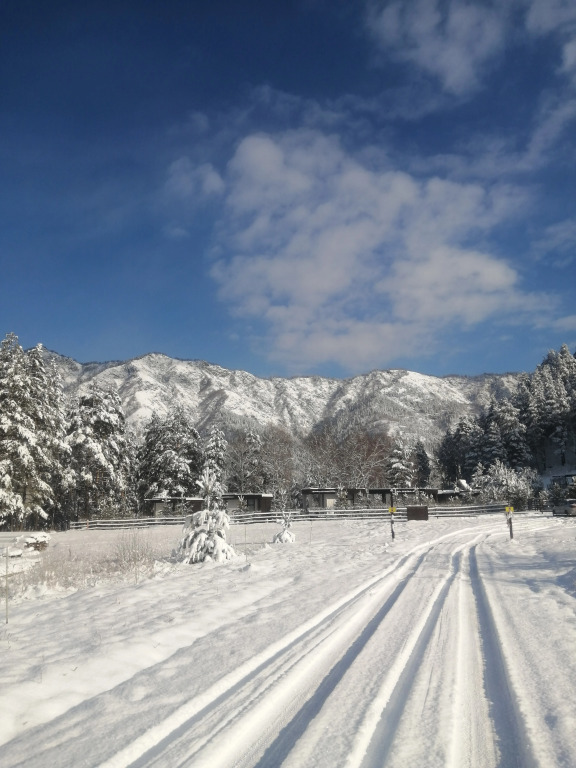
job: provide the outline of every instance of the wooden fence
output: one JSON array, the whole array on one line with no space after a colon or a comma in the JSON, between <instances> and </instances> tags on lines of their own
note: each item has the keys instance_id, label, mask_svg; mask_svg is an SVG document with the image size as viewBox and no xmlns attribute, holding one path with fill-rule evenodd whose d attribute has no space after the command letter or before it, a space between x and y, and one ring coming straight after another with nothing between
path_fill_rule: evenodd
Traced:
<instances>
[{"instance_id":1,"label":"wooden fence","mask_svg":"<svg viewBox=\"0 0 576 768\"><path fill-rule=\"evenodd\" d=\"M305 522L347 520L380 520L390 522L390 513L388 508L370 509L313 510L291 510L293 522L301 521ZM98 530L147 527L162 525L184 525L184 516L171 516L169 517L149 517L118 519L100 519L70 523L70 529L85 529ZM493 504L458 506L428 506L429 518L454 517L475 517L480 515L505 513L506 503L491 503ZM270 512L241 512L234 510L230 514L230 525L242 525L262 523L277 523L280 519L280 515ZM394 519L398 521L406 521L406 507L398 507Z\"/></svg>"}]
</instances>

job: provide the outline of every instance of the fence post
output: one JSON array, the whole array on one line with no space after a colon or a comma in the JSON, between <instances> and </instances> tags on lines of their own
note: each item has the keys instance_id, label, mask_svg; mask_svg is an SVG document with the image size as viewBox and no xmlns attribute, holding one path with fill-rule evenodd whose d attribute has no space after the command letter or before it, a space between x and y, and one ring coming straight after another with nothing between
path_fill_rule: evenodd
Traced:
<instances>
[{"instance_id":1,"label":"fence post","mask_svg":"<svg viewBox=\"0 0 576 768\"><path fill-rule=\"evenodd\" d=\"M396 539L395 538L394 523L394 515L396 512L396 507L395 507L390 506L389 509L390 514L391 536L392 540Z\"/></svg>"}]
</instances>

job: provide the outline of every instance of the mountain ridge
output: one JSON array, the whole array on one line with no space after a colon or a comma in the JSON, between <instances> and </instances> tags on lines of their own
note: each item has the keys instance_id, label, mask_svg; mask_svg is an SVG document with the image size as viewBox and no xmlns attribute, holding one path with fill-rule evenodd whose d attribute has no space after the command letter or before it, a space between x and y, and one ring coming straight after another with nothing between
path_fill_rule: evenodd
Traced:
<instances>
[{"instance_id":1,"label":"mountain ridge","mask_svg":"<svg viewBox=\"0 0 576 768\"><path fill-rule=\"evenodd\" d=\"M301 434L332 421L339 422L345 429L357 424L370 429L400 433L410 440L420 439L430 447L463 415L474 414L494 396L499 398L513 394L520 374L512 373L463 376L456 374L438 377L402 369L376 370L347 378L332 378L315 375L282 377L259 377L241 369L230 369L201 360L185 360L154 352L123 361L81 363L51 350L45 350L45 355L54 362L61 375L66 393L73 396L87 391L92 383L118 390L129 424L139 433L154 411L164 415L174 404L183 407L201 431L216 423L229 426L249 423L262 426L273 424Z\"/></svg>"}]
</instances>

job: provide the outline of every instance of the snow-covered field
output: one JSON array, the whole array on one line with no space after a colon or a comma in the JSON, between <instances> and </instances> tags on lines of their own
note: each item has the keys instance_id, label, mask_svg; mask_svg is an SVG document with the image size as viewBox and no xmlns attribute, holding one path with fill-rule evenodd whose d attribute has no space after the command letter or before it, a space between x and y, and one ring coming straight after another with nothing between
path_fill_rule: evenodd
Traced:
<instances>
[{"instance_id":1,"label":"snow-covered field","mask_svg":"<svg viewBox=\"0 0 576 768\"><path fill-rule=\"evenodd\" d=\"M296 544L265 546L279 527L233 528L233 539L241 555L229 564L186 566L166 562L146 571L126 570L124 582L113 581L98 563L117 547L118 532L78 531L54 534L49 549L39 556L55 570L58 554L70 563L91 562L82 590L34 587L31 579L24 595L9 604L9 623L0 630L0 766L74 767L175 766L354 767L398 766L402 768L576 766L576 521L524 515L516 517L512 541L503 517L447 519L397 524L393 543L388 525L353 520L295 524ZM177 527L148 532L156 557L169 556L179 537Z\"/></svg>"}]
</instances>

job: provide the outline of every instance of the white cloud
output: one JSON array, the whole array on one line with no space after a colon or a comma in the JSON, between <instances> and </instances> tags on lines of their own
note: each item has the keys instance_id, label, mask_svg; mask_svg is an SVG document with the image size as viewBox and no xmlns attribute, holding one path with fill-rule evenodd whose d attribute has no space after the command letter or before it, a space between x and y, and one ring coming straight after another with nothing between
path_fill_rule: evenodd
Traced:
<instances>
[{"instance_id":1,"label":"white cloud","mask_svg":"<svg viewBox=\"0 0 576 768\"><path fill-rule=\"evenodd\" d=\"M484 70L488 64L503 48L506 29L506 18L503 12L507 4L496 6L453 0L447 3L436 0L399 0L391 3L372 2L367 18L368 28L382 50L396 59L414 64L424 71L440 80L445 91L457 95L461 95L477 88Z\"/></svg>"},{"instance_id":2,"label":"white cloud","mask_svg":"<svg viewBox=\"0 0 576 768\"><path fill-rule=\"evenodd\" d=\"M543 109L525 154L520 158L519 169L531 170L542 166L549 157L552 150L556 148L557 143L568 127L576 118L576 98L565 98L558 103L546 105Z\"/></svg>"},{"instance_id":3,"label":"white cloud","mask_svg":"<svg viewBox=\"0 0 576 768\"><path fill-rule=\"evenodd\" d=\"M562 70L573 77L576 73L576 37L565 44L563 51L563 57Z\"/></svg>"},{"instance_id":4,"label":"white cloud","mask_svg":"<svg viewBox=\"0 0 576 768\"><path fill-rule=\"evenodd\" d=\"M222 193L224 189L224 183L220 175L210 163L205 163L198 166L194 165L186 155L173 162L170 166L165 187L167 194L177 199L189 201L199 200Z\"/></svg>"},{"instance_id":5,"label":"white cloud","mask_svg":"<svg viewBox=\"0 0 576 768\"><path fill-rule=\"evenodd\" d=\"M557 330L563 332L567 332L576 331L576 315L570 315L568 316L562 317L556 320L553 327ZM569 345L572 346L573 342Z\"/></svg>"},{"instance_id":6,"label":"white cloud","mask_svg":"<svg viewBox=\"0 0 576 768\"><path fill-rule=\"evenodd\" d=\"M216 261L213 271L223 301L240 316L259 319L267 333L271 356L294 369L306 369L324 362L335 362L349 369L383 365L400 355L431 352L447 326L471 327L490 320L528 319L535 305L540 308L540 319L550 316L552 305L548 296L525 294L516 268L478 245L516 208L510 188L451 182L437 178L419 179L391 168L375 171L344 151L336 138L303 129L278 136L253 135L240 142L227 170L220 248L227 256Z\"/></svg>"},{"instance_id":7,"label":"white cloud","mask_svg":"<svg viewBox=\"0 0 576 768\"><path fill-rule=\"evenodd\" d=\"M537 256L542 257L551 255L555 255L554 266L559 267L566 267L574 262L574 255L576 251L576 219L568 219L556 223L547 227L542 237L534 243L534 251Z\"/></svg>"},{"instance_id":8,"label":"white cloud","mask_svg":"<svg viewBox=\"0 0 576 768\"><path fill-rule=\"evenodd\" d=\"M412 65L437 79L446 93L462 97L478 88L486 71L490 68L508 43L516 44L528 37L553 36L557 42L560 60L558 72L566 75L576 84L576 3L572 0L501 0L496 3L477 0L396 0L392 2L368 0L367 28L383 54Z\"/></svg>"},{"instance_id":9,"label":"white cloud","mask_svg":"<svg viewBox=\"0 0 576 768\"><path fill-rule=\"evenodd\" d=\"M576 5L573 0L527 0L527 6L526 27L530 32L538 34L545 34L559 30L567 29L576 25Z\"/></svg>"}]
</instances>

